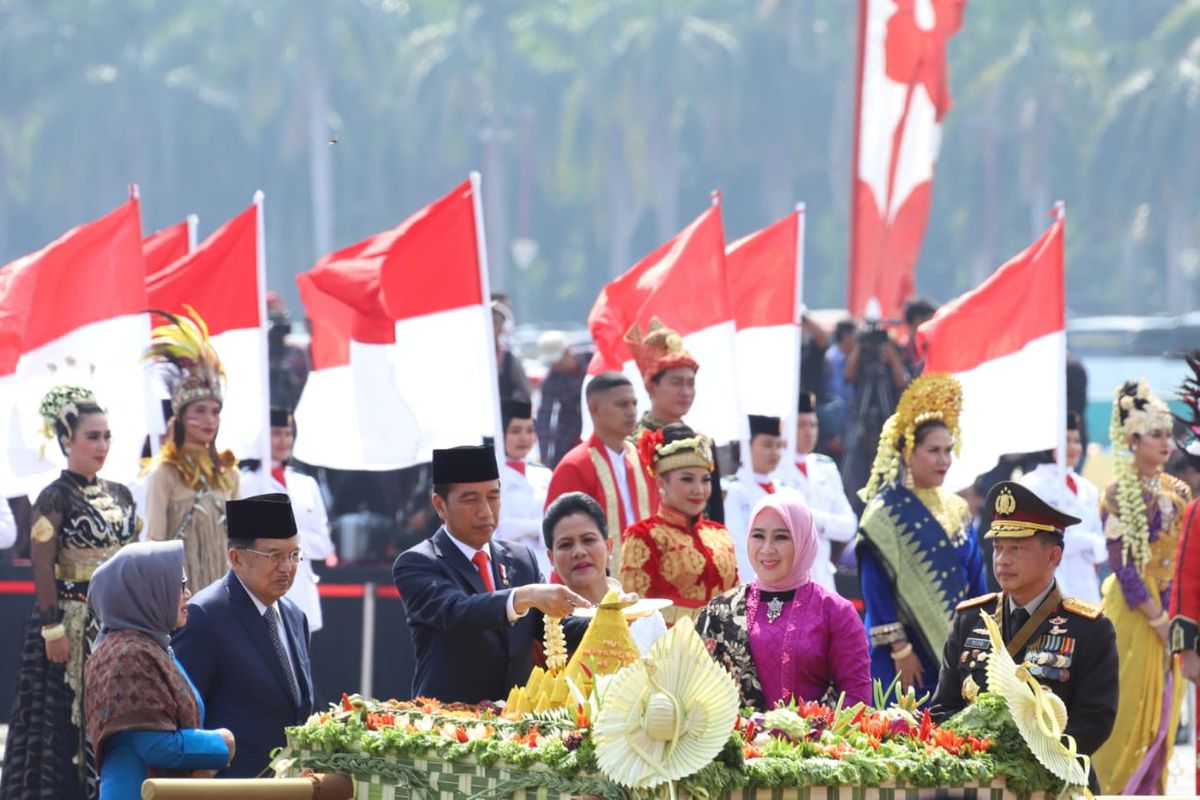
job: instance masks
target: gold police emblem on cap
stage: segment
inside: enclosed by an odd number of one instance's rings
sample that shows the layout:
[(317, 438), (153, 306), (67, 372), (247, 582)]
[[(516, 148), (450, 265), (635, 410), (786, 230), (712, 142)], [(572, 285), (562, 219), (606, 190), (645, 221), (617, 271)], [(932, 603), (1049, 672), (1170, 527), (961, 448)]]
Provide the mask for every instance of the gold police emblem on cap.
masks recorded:
[(1006, 487), (1001, 490), (996, 498), (994, 505), (995, 513), (1001, 516), (1006, 516), (1011, 514), (1017, 509), (1017, 504), (1014, 496), (1010, 489)]

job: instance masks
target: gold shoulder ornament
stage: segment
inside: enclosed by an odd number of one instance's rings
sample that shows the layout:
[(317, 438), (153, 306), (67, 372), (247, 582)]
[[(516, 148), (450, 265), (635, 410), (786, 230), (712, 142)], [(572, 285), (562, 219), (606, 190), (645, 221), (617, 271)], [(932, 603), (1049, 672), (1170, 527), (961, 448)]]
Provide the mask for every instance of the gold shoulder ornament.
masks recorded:
[(980, 606), (997, 598), (999, 594), (993, 592), (960, 602), (956, 607), (956, 611), (964, 610)]
[(1100, 606), (1075, 598), (1064, 598), (1061, 603), (1063, 608), (1072, 613), (1091, 619), (1095, 619), (1103, 615)]
[(44, 543), (53, 540), (56, 534), (55, 528), (52, 522), (46, 517), (42, 516), (33, 524), (31, 532), (31, 537), (34, 542)]

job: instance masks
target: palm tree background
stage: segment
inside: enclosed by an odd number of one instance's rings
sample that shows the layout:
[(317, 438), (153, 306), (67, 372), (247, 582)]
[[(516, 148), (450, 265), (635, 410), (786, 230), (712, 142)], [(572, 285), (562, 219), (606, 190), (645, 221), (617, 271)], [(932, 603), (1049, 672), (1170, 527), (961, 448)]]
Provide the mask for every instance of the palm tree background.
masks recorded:
[[(484, 170), (492, 282), (514, 294), (522, 319), (582, 319), (601, 285), (694, 216), (717, 186), (724, 192), (727, 234), (732, 239), (780, 217), (800, 198), (809, 203), (807, 302), (814, 307), (844, 304), (856, 9), (846, 0), (599, 0), (595, 2), (446, 0), (135, 0), (119, 4), (61, 0), (0, 1), (0, 263), (35, 249), (64, 230), (117, 204), (129, 182), (140, 183), (147, 230), (199, 212), (203, 234), (247, 204), (256, 187), (266, 191), (269, 283), (296, 304), (292, 277), (327, 251), (389, 226), (456, 183), (473, 167)], [(1055, 198), (1069, 202), (1068, 295), (1071, 311), (1141, 313), (1194, 309), (1200, 272), (1200, 0), (1030, 0), (1020, 3), (971, 3), (949, 53), (955, 107), (948, 114), (931, 221), (918, 268), (918, 290), (944, 300), (976, 283), (1037, 234)], [(510, 247), (517, 237), (537, 241), (537, 257), (528, 265), (515, 264)]]

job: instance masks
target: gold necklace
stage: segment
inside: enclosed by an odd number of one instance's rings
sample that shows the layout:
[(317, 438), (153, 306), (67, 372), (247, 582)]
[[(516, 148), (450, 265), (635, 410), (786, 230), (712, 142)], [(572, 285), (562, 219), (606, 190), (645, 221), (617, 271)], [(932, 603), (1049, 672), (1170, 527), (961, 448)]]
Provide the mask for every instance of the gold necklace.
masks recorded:
[(946, 502), (945, 493), (938, 487), (932, 488), (916, 488), (912, 490), (939, 524), (949, 539), (957, 546), (964, 539), (965, 527), (952, 504)]

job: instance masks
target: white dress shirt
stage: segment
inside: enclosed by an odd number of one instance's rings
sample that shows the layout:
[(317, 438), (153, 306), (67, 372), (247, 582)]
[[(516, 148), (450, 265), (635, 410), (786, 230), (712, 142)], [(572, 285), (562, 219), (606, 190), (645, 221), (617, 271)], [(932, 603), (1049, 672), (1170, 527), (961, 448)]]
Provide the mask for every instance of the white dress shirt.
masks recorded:
[[(485, 552), (488, 557), (489, 570), (492, 565), (493, 555), (490, 547), (476, 549), (458, 539), (447, 527), (446, 530), (448, 537), (471, 564), (473, 568), (477, 568), (474, 562), (475, 555), (480, 552)], [(510, 590), (507, 595), (506, 614), (510, 624), (514, 623), (528, 612), (518, 614), (515, 610), (514, 600), (515, 592)], [(495, 572), (492, 568), (492, 578), (493, 588), (495, 585)]]
[(1097, 567), (1107, 561), (1107, 548), (1099, 511), (1099, 491), (1093, 483), (1071, 470), (1067, 472), (1075, 486), (1075, 491), (1071, 490), (1066, 478), (1056, 464), (1040, 464), (1032, 471), (1020, 477), (1019, 482), (1047, 503), (1064, 512), (1081, 519), (1081, 523), (1067, 528), (1064, 534), (1064, 548), (1062, 561), (1056, 571), (1056, 578), (1064, 596), (1078, 598), (1094, 604), (1100, 603), (1100, 586)]
[[(806, 455), (796, 455), (794, 462), (782, 464), (776, 474), (780, 483), (800, 493), (812, 513), (818, 536), (818, 553), (814, 563), (813, 576), (817, 583), (831, 591), (836, 591), (834, 576), (836, 571), (831, 556), (833, 542), (851, 542), (857, 532), (858, 520), (849, 503), (837, 465), (830, 457), (812, 452)], [(799, 467), (802, 462), (805, 466), (805, 472)]]
[(613, 470), (617, 488), (628, 525), (632, 525), (639, 520), (634, 512), (627, 467), (624, 452), (617, 452), (605, 445), (605, 449)]
[(249, 590), (241, 580), (240, 576), (234, 575), (242, 585), (257, 610), (259, 616), (263, 617), (269, 607), (273, 612), (271, 617), (288, 658), (293, 664), (293, 673), (295, 672), (294, 659), (286, 629), (283, 624), (281, 615), (275, 602), (269, 606), (262, 603), (253, 592)]
[(533, 551), (539, 570), (543, 576), (549, 575), (551, 567), (546, 551), (542, 528), (543, 514), (552, 471), (541, 464), (526, 462), (524, 475), (506, 462), (499, 465), (501, 489), (500, 519), (494, 535), (502, 541), (526, 545)]
[(294, 582), (286, 597), (297, 605), (306, 615), (312, 633), (322, 629), (323, 620), (318, 589), (319, 577), (313, 572), (311, 560), (323, 560), (334, 553), (335, 549), (330, 534), (327, 512), (319, 484), (310, 476), (287, 467), (285, 471), (286, 487), (264, 469), (243, 472), (241, 476), (241, 495), (245, 497), (276, 492), (288, 494), (296, 522), (301, 546), (306, 556), (298, 565)]

